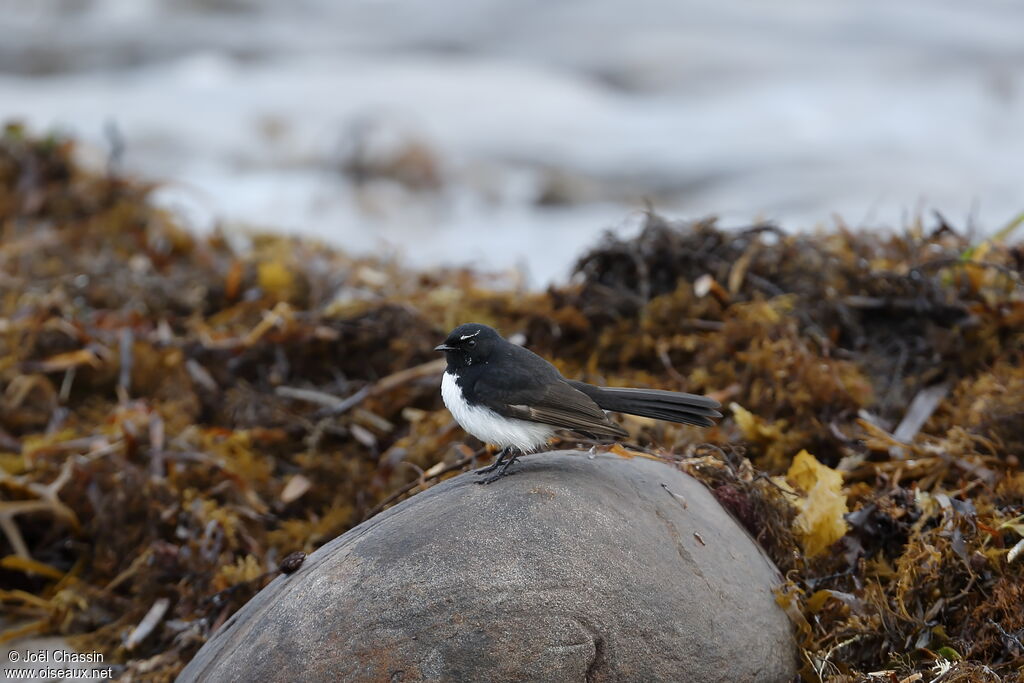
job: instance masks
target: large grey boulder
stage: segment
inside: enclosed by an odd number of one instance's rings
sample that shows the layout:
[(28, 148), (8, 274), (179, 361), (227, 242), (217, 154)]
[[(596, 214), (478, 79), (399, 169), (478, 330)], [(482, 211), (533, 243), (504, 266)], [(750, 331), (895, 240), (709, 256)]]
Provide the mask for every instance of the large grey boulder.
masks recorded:
[(788, 620), (772, 596), (779, 574), (753, 541), (699, 482), (660, 461), (564, 451), (524, 457), (512, 470), (516, 473), (487, 486), (477, 485), (473, 474), (464, 474), (436, 486), (367, 521), (313, 553), (297, 573), (279, 577), (222, 626), (182, 673), (178, 681), (421, 681), (787, 681), (795, 675), (795, 649)]

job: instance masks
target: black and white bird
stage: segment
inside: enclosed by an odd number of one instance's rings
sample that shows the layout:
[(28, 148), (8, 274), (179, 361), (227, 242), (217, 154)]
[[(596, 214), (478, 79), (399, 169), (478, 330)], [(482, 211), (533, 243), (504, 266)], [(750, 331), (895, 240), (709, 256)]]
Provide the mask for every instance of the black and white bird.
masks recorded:
[(503, 476), (519, 455), (535, 451), (545, 445), (558, 430), (566, 430), (593, 437), (627, 437), (627, 431), (607, 417), (606, 410), (700, 426), (712, 426), (715, 418), (720, 418), (719, 403), (707, 397), (686, 393), (647, 389), (599, 387), (567, 379), (550, 363), (534, 353), (502, 338), (495, 329), (482, 324), (468, 323), (456, 327), (436, 350), (446, 353), (447, 367), (442, 379), (441, 392), (445, 405), (462, 428), (482, 441), (498, 446), (502, 449), (492, 465), (476, 473), (494, 473), (480, 483), (489, 483)]

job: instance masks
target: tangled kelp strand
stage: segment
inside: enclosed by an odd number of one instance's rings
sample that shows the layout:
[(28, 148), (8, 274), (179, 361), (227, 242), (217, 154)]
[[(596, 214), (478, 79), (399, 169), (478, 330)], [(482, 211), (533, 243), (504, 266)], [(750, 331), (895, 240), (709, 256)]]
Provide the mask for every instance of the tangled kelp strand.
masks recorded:
[(788, 234), (766, 224), (727, 232), (710, 220), (675, 224), (651, 213), (637, 239), (608, 238), (581, 259), (573, 283), (544, 292), (522, 291), (514, 278), (456, 270), (414, 274), (387, 260), (357, 259), (310, 241), (259, 235), (232, 246), (222, 235), (194, 236), (148, 200), (151, 185), (76, 165), (70, 140), (36, 138), (9, 126), (0, 143), (0, 601), (24, 623), (3, 638), (34, 632), (61, 632), (121, 663), (126, 677), (169, 680), (210, 634), (267, 581), (302, 556), (386, 506), (478, 462), (484, 451), (454, 426), (437, 393), (440, 363), (431, 349), (456, 322), (479, 320), (519, 336), (568, 374), (592, 381), (710, 393), (732, 409), (719, 426), (708, 430), (623, 417), (635, 443), (611, 449), (623, 457), (652, 453), (697, 475), (773, 557), (788, 579), (777, 597), (797, 626), (805, 680), (1019, 680), (1024, 662), (1024, 564), (1021, 554), (1024, 477), (1019, 468), (1024, 442), (1024, 250), (1000, 237), (974, 244), (945, 223), (912, 226), (904, 233)]

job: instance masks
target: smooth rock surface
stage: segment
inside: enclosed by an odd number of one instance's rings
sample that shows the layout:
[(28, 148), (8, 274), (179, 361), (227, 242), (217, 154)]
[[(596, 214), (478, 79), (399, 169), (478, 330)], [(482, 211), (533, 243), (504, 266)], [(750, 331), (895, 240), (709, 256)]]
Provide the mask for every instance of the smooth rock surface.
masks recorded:
[(279, 577), (222, 626), (182, 673), (178, 681), (373, 681), (468, 680), (595, 681), (786, 681), (795, 674), (795, 649), (788, 620), (772, 597), (779, 573), (748, 535), (700, 483), (665, 464), (647, 459), (565, 452), (527, 456), (512, 469), (516, 474), (482, 487), (467, 473), (431, 488), (364, 523), (313, 553), (296, 574)]

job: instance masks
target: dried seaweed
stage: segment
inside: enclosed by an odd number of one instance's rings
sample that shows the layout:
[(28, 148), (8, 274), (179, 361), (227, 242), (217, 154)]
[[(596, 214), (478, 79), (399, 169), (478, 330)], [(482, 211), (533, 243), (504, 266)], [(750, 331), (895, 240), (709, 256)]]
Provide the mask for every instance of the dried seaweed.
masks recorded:
[(675, 224), (651, 213), (637, 239), (608, 238), (581, 259), (573, 282), (542, 292), (521, 291), (514, 277), (457, 270), (417, 273), (386, 260), (354, 258), (314, 242), (270, 236), (194, 236), (149, 200), (152, 185), (77, 165), (71, 140), (34, 137), (10, 125), (0, 141), (0, 597), (6, 611), (25, 620), (19, 632), (60, 632), (120, 663), (126, 676), (169, 681), (216, 627), (279, 571), (289, 571), (308, 552), (394, 502), (473, 465), (483, 450), (453, 425), (438, 396), (435, 344), (456, 322), (479, 320), (520, 335), (567, 373), (592, 381), (710, 393), (732, 409), (719, 427), (705, 431), (626, 416), (634, 444), (697, 475), (773, 557), (787, 577), (778, 599), (797, 625), (805, 681), (1021, 680), (1024, 676), (1024, 472), (1024, 251), (1001, 238), (975, 243), (940, 220), (934, 229), (919, 223), (902, 232), (787, 234), (769, 225), (726, 231), (710, 220)]

